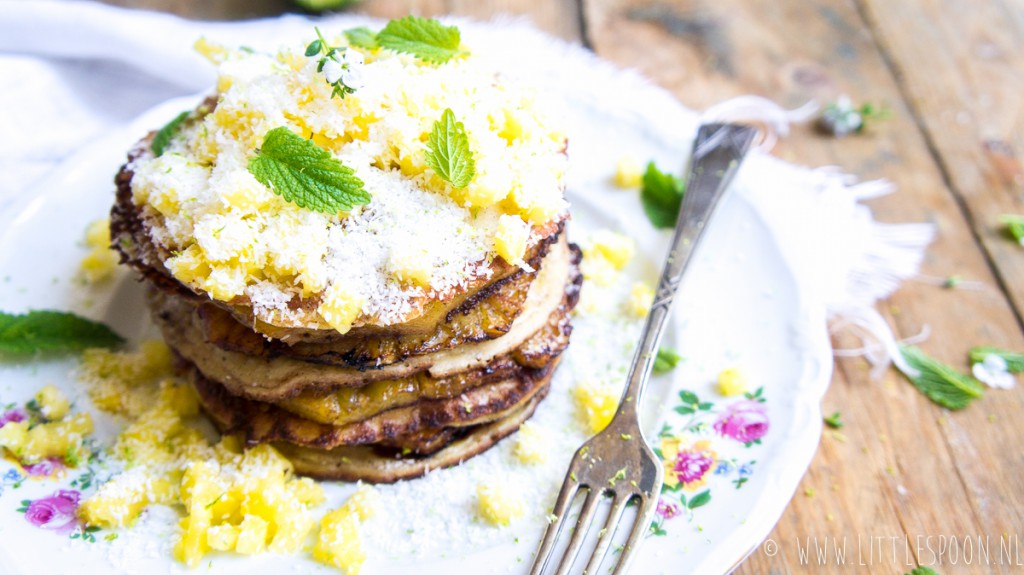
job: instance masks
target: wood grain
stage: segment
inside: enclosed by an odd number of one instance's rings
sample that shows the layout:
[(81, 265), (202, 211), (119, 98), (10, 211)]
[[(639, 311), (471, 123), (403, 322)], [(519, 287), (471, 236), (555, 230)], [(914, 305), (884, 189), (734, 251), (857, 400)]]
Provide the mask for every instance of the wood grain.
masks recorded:
[[(995, 221), (998, 213), (1024, 213), (1024, 100), (1024, 0), (783, 0), (769, 3), (729, 0), (367, 0), (358, 9), (380, 17), (453, 13), (484, 19), (500, 13), (527, 16), (548, 33), (581, 42), (615, 63), (640, 70), (697, 110), (742, 93), (756, 93), (790, 106), (847, 93), (855, 100), (887, 104), (894, 116), (859, 136), (835, 141), (802, 126), (775, 150), (781, 158), (808, 165), (835, 165), (866, 178), (888, 178), (900, 192), (870, 203), (878, 219), (892, 222), (923, 221), (935, 224), (939, 236), (928, 252), (922, 273), (938, 278), (956, 275), (983, 283), (982, 290), (944, 289), (925, 282), (910, 282), (880, 307), (902, 337), (915, 335), (927, 324), (933, 334), (923, 346), (930, 354), (963, 369), (968, 347), (987, 343), (1024, 351), (1021, 316), (1024, 300), (1024, 250), (1004, 238)], [(984, 537), (1015, 535), (1024, 543), (1024, 453), (1019, 444), (1024, 435), (1024, 385), (1009, 391), (992, 391), (967, 409), (953, 414), (934, 405), (893, 372), (874, 382), (863, 359), (838, 360), (835, 377), (822, 406), (825, 412), (841, 411), (846, 424), (840, 433), (826, 431), (817, 454), (791, 504), (770, 536), (779, 546), (771, 557), (758, 547), (737, 573), (901, 573), (937, 559), (916, 549), (919, 537)], [(282, 0), (224, 0), (215, 3), (178, 0), (107, 0), (115, 4), (166, 10), (194, 18), (252, 17), (292, 9)], [(847, 540), (847, 564), (800, 560), (797, 542)], [(938, 565), (939, 573), (1020, 573), (1020, 565), (966, 565)], [(834, 340), (836, 347), (857, 347), (861, 342), (841, 331)], [(686, 566), (672, 566), (668, 572), (686, 573)], [(902, 537), (912, 544), (907, 557)]]
[[(1019, 350), (1024, 345), (1014, 312), (972, 230), (918, 120), (917, 102), (908, 100), (857, 6), (841, 1), (786, 2), (765, 6), (739, 0), (655, 2), (620, 0), (586, 0), (584, 16), (591, 46), (601, 55), (625, 66), (638, 67), (693, 108), (701, 108), (743, 93), (761, 94), (785, 104), (798, 105), (812, 97), (828, 99), (845, 92), (858, 101), (886, 102), (895, 115), (859, 138), (824, 139), (809, 129), (800, 130), (777, 151), (783, 158), (811, 165), (835, 164), (868, 178), (884, 177), (893, 181), (901, 192), (872, 203), (878, 218), (888, 221), (929, 221), (937, 226), (939, 237), (928, 253), (924, 273), (939, 277), (957, 274), (983, 281), (989, 288), (982, 291), (945, 290), (921, 283), (909, 283), (885, 306), (901, 335), (910, 336), (929, 323), (933, 335), (924, 346), (933, 355), (963, 368), (965, 351), (972, 345), (994, 341)], [(875, 538), (910, 537), (913, 544), (918, 536), (998, 536), (1016, 532), (1024, 522), (1021, 480), (1024, 464), (1019, 452), (1007, 453), (1006, 447), (1024, 435), (1024, 426), (1014, 416), (1024, 405), (1022, 390), (995, 392), (962, 413), (950, 414), (932, 404), (898, 376), (889, 373), (883, 381), (871, 381), (862, 360), (838, 361), (836, 376), (824, 403), (825, 411), (841, 410), (847, 423), (841, 442), (828, 432), (797, 495), (771, 536), (781, 547), (773, 558), (757, 550), (738, 573), (895, 572), (933, 559), (913, 552), (907, 566), (901, 544), (897, 561), (876, 558), (873, 565), (801, 565), (796, 543), (810, 538), (845, 537), (854, 549), (860, 537), (866, 554)], [(979, 572), (976, 565), (940, 568), (943, 573)], [(849, 337), (840, 337), (837, 346), (857, 346)], [(1013, 567), (993, 566), (992, 572), (1009, 572)]]

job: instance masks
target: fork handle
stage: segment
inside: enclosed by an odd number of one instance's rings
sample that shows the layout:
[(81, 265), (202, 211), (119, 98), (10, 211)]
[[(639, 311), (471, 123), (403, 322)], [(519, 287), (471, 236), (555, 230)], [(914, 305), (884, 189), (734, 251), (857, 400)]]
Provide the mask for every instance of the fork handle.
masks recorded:
[(633, 359), (626, 386), (615, 417), (630, 417), (638, 422), (638, 407), (651, 372), (669, 315), (672, 302), (692, 254), (701, 240), (706, 225), (730, 184), (747, 152), (757, 130), (751, 127), (729, 124), (705, 124), (699, 128), (692, 152), (687, 186), (677, 220), (669, 253), (664, 266), (654, 300), (644, 326), (641, 338)]

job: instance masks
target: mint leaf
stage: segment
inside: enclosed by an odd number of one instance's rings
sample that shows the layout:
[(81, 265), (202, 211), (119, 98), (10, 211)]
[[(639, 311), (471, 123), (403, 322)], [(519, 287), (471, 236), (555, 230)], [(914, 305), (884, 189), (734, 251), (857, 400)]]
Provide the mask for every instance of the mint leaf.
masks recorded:
[(381, 47), (402, 53), (410, 54), (423, 61), (438, 64), (442, 64), (454, 57), (463, 53), (459, 48), (461, 41), (460, 31), (457, 27), (444, 25), (433, 19), (420, 18), (415, 16), (408, 16), (401, 19), (391, 21), (376, 35), (376, 41)]
[(464, 188), (470, 183), (475, 175), (475, 162), (469, 146), (468, 136), (462, 123), (457, 121), (451, 109), (445, 109), (440, 119), (434, 123), (427, 145), (426, 162), (439, 176), (457, 188)]
[(1006, 228), (1006, 232), (1015, 240), (1023, 245), (1024, 245), (1024, 216), (1018, 215), (1010, 215), (1008, 214), (999, 216), (999, 220)]
[(346, 30), (344, 34), (350, 46), (362, 48), (368, 50), (376, 50), (379, 46), (376, 33), (366, 27), (357, 27)]
[(655, 361), (653, 365), (653, 372), (656, 374), (662, 374), (672, 370), (681, 360), (681, 356), (674, 350), (666, 348), (659, 348), (656, 355)]
[(900, 352), (909, 365), (921, 373), (915, 378), (904, 374), (919, 390), (934, 402), (951, 410), (956, 410), (964, 408), (974, 399), (982, 396), (984, 389), (982, 385), (971, 377), (959, 372), (953, 368), (928, 356), (918, 348), (913, 346), (900, 346)]
[(907, 573), (904, 575), (939, 575), (938, 573), (929, 567), (918, 567)]
[(155, 157), (160, 157), (186, 118), (190, 115), (191, 111), (184, 111), (177, 116), (160, 129), (155, 135), (151, 144), (151, 149), (153, 150)]
[(125, 341), (122, 337), (105, 325), (70, 313), (50, 310), (36, 310), (23, 314), (11, 314), (0, 311), (0, 351), (19, 353), (28, 353), (45, 350), (79, 350), (92, 347), (113, 347)]
[(355, 172), (331, 156), (330, 152), (299, 136), (285, 127), (271, 129), (265, 136), (263, 143), (256, 156), (250, 159), (247, 169), (258, 181), (286, 200), (303, 208), (330, 214), (350, 210), (355, 206), (370, 202), (370, 195), (365, 191), (363, 182), (355, 176)]
[(661, 172), (653, 162), (649, 162), (642, 178), (642, 186), (640, 195), (642, 204), (647, 217), (656, 228), (671, 228), (675, 226), (685, 189), (684, 181), (674, 175)]
[(1024, 353), (1020, 353), (989, 346), (979, 346), (971, 349), (969, 353), (970, 363), (972, 364), (984, 362), (987, 355), (995, 355), (1001, 357), (1006, 363), (1008, 372), (1013, 373), (1017, 373), (1024, 372)]

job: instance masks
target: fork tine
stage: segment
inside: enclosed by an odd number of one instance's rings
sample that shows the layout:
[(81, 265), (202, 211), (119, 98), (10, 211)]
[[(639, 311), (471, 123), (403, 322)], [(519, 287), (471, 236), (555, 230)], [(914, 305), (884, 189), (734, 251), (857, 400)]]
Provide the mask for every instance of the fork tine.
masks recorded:
[(555, 519), (547, 525), (541, 544), (537, 552), (530, 574), (535, 575), (541, 575), (549, 559), (554, 546), (554, 542), (561, 529), (565, 517), (571, 504), (579, 490), (579, 483), (567, 477), (557, 498), (552, 514)]
[(598, 536), (598, 543), (583, 573), (586, 574), (594, 574), (602, 563), (622, 515), (629, 501), (633, 498), (633, 493), (625, 497), (616, 497), (613, 502), (612, 506), (604, 527)]
[(576, 527), (557, 571), (555, 575), (566, 575), (575, 561), (588, 532), (598, 505), (605, 495), (603, 490), (590, 487), (587, 496), (576, 522)]
[(619, 560), (611, 575), (616, 575), (626, 573), (629, 566), (635, 556), (641, 537), (648, 531), (656, 506), (651, 504), (654, 503), (645, 496), (641, 494), (639, 504), (639, 510), (637, 515), (634, 520), (633, 528), (626, 542)]

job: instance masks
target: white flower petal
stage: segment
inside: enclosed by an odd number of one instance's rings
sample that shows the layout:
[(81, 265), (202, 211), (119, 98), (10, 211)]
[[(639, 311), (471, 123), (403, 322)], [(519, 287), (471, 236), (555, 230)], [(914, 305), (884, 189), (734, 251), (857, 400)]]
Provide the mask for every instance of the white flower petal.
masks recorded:
[(333, 59), (329, 59), (323, 66), (322, 72), (329, 83), (335, 83), (341, 78), (344, 71), (341, 64)]
[(356, 68), (354, 69), (349, 69), (342, 72), (341, 78), (344, 84), (354, 90), (358, 90), (364, 87), (365, 84), (361, 68)]
[(975, 378), (993, 388), (1006, 389), (1013, 388), (1016, 382), (1014, 375), (1008, 372), (1005, 360), (1000, 356), (993, 354), (988, 354), (982, 362), (977, 363), (972, 366), (972, 373)]
[(365, 61), (364, 56), (361, 52), (353, 49), (347, 49), (343, 55), (343, 61), (351, 66), (352, 65), (359, 66), (363, 65)]

